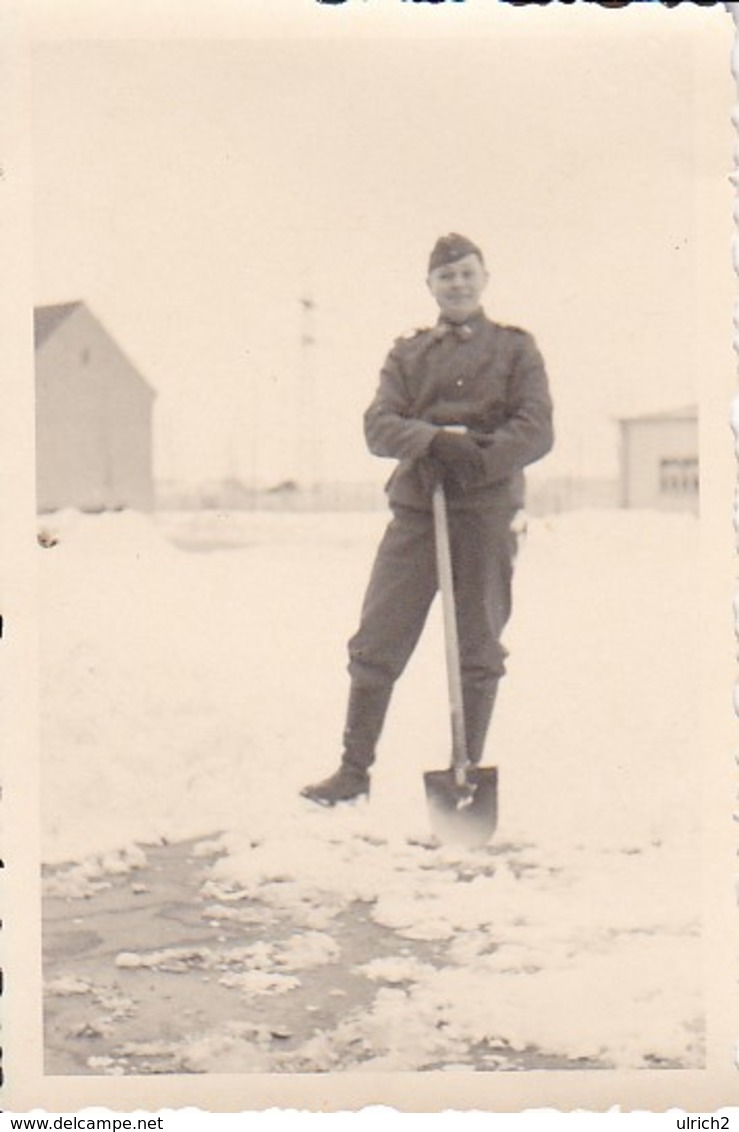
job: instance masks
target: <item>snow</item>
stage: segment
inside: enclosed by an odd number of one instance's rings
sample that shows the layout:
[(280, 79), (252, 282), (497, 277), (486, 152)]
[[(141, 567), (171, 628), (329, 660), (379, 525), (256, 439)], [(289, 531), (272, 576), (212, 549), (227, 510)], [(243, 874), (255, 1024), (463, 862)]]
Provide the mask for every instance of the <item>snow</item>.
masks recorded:
[(241, 973), (224, 975), (219, 981), (220, 984), (229, 987), (236, 987), (251, 1000), (255, 995), (266, 994), (283, 994), (300, 986), (300, 980), (293, 976), (289, 976), (276, 972), (269, 972), (261, 970), (251, 970)]
[[(295, 1071), (454, 1068), (474, 1042), (492, 1046), (485, 1063), (497, 1068), (496, 1045), (632, 1068), (661, 1064), (701, 1066), (700, 781), (697, 693), (697, 520), (691, 515), (584, 510), (529, 522), (517, 564), (514, 615), (506, 639), (510, 657), (486, 757), (500, 767), (501, 824), (491, 844), (480, 851), (434, 844), (430, 838), (421, 772), (446, 765), (449, 743), (440, 616), (434, 609), (422, 643), (395, 694), (373, 778), (371, 802), (326, 811), (299, 798), (299, 787), (334, 768), (346, 695), (345, 642), (355, 623), (372, 556), (386, 517), (380, 514), (104, 515), (90, 518), (68, 511), (45, 523), (57, 542), (39, 550), (41, 579), (43, 825), (45, 861), (66, 867), (52, 876), (55, 891), (84, 896), (107, 874), (141, 867), (141, 845), (199, 837), (211, 920), (253, 923), (254, 907), (290, 916), (292, 941), (268, 941), (258, 957), (241, 949), (225, 978), (244, 993), (288, 994), (300, 981), (292, 972), (343, 961), (331, 928), (351, 902), (364, 902), (374, 925), (397, 936), (397, 951), (358, 968), (373, 986), (371, 1008), (348, 1012), (334, 1032), (319, 1032), (280, 1065)], [(257, 1034), (226, 1027), (190, 1038), (178, 1055), (191, 1072), (228, 1064), (275, 1068)], [(118, 955), (120, 966), (175, 964), (209, 966), (204, 950), (195, 957), (157, 952)]]
[(52, 980), (48, 980), (45, 987), (45, 992), (51, 996), (60, 996), (85, 995), (92, 992), (92, 984), (85, 980), (78, 979), (73, 977), (62, 977)]

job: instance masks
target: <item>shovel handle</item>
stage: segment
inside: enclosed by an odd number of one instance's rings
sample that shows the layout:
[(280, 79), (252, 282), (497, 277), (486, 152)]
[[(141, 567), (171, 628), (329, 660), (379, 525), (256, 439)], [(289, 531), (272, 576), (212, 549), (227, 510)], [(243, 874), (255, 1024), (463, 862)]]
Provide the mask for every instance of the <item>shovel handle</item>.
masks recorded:
[(438, 582), (442, 603), (446, 664), (452, 735), (452, 768), (456, 773), (458, 786), (466, 783), (466, 771), (469, 765), (466, 736), (457, 621), (446, 500), (442, 483), (438, 482), (434, 485), (432, 497)]

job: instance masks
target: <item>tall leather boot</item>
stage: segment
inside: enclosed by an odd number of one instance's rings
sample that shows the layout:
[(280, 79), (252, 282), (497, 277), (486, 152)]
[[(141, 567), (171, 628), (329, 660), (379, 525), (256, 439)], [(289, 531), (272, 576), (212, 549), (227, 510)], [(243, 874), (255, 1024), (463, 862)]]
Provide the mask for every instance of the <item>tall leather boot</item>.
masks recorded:
[(353, 683), (351, 687), (343, 738), (344, 748), (339, 768), (332, 775), (316, 784), (307, 786), (301, 791), (301, 795), (321, 805), (330, 806), (369, 794), (369, 769), (375, 758), (375, 750), (384, 722), (392, 691), (392, 685), (361, 686)]
[(467, 743), (467, 755), (470, 762), (476, 765), (480, 763), (483, 755), (485, 742), (497, 694), (498, 683), (496, 681), (484, 687), (478, 686), (463, 686), (463, 692), (464, 714)]

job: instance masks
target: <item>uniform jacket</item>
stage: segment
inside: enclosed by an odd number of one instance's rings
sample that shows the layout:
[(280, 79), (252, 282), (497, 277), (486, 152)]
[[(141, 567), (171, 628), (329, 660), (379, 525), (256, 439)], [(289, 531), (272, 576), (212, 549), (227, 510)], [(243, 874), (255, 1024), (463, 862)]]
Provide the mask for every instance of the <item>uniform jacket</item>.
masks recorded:
[(481, 310), (458, 327), (441, 319), (436, 327), (396, 340), (382, 368), (378, 390), (364, 417), (366, 441), (372, 454), (401, 461), (386, 486), (391, 503), (427, 510), (430, 506), (431, 489), (438, 472), (427, 450), (439, 427), (446, 425), (464, 425), (482, 449), (485, 468), (484, 479), (464, 492), (446, 491), (451, 508), (491, 507), (516, 508), (523, 505), (523, 468), (546, 454), (553, 445), (552, 406), (544, 364), (533, 337), (525, 331), (493, 322)]

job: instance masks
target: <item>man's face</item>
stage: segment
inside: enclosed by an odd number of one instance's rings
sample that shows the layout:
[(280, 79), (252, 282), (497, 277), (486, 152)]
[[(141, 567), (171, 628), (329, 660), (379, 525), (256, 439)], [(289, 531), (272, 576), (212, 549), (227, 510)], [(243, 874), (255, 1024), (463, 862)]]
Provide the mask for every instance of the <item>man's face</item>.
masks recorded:
[(473, 252), (453, 262), (434, 268), (428, 276), (428, 286), (444, 317), (451, 321), (458, 322), (464, 321), (479, 309), (481, 297), (488, 280), (488, 275), (478, 256)]

